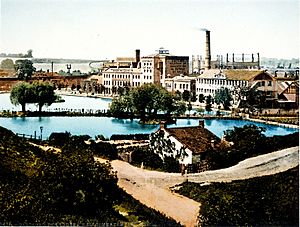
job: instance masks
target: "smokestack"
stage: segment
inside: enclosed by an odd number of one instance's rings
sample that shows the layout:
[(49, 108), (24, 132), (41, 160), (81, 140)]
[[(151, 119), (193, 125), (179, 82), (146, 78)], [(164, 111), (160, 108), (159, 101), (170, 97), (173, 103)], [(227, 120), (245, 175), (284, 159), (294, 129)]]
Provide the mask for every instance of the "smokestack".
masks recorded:
[(136, 49), (135, 51), (136, 55), (136, 61), (137, 63), (140, 62), (140, 49)]
[(205, 56), (205, 70), (209, 70), (211, 67), (211, 57), (210, 42), (210, 31), (208, 30), (206, 30), (206, 41)]

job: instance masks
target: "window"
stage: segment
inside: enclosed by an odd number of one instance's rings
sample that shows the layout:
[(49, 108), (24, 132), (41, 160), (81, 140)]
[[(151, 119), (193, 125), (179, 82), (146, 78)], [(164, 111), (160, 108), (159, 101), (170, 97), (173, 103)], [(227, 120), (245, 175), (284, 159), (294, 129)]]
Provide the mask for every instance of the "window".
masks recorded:
[(268, 86), (272, 86), (272, 81), (268, 81)]

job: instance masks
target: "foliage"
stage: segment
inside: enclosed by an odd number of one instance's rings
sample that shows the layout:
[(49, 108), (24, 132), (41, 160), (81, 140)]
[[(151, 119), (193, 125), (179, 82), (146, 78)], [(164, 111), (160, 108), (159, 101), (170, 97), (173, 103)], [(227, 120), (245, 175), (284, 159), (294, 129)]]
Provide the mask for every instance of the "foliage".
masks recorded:
[(134, 149), (131, 156), (132, 160), (132, 164), (140, 166), (143, 164), (147, 168), (164, 171), (167, 172), (179, 172), (179, 165), (177, 160), (173, 157), (164, 157), (164, 159), (162, 159), (160, 155), (156, 153), (151, 149), (149, 149), (145, 147), (141, 147)]
[(26, 104), (29, 103), (33, 103), (36, 97), (35, 97), (33, 85), (25, 82), (20, 82), (13, 87), (10, 94), (10, 99), (12, 104), (15, 105), (19, 105), (19, 103), (22, 107), (22, 112), (25, 112), (26, 110)]
[(197, 100), (196, 92), (191, 92), (190, 102), (191, 101), (192, 102), (196, 102)]
[(139, 133), (141, 134), (113, 134), (110, 138), (110, 140), (149, 140), (149, 134), (145, 134)]
[(15, 63), (15, 69), (17, 72), (18, 77), (19, 79), (23, 79), (27, 80), (31, 78), (36, 69), (33, 67), (33, 63), (29, 60), (26, 59), (22, 60), (16, 60)]
[(54, 132), (49, 136), (49, 140), (48, 138), (50, 144), (54, 146), (62, 147), (70, 138), (71, 134), (70, 132)]
[(27, 52), (27, 53), (24, 57), (32, 58), (34, 56), (32, 54), (33, 50), (31, 49), (30, 48)]
[(192, 105), (190, 101), (187, 106), (187, 108), (189, 112), (189, 115), (191, 110), (192, 110)]
[(35, 93), (36, 101), (34, 101), (38, 104), (39, 108), (39, 112), (41, 112), (42, 108), (44, 105), (49, 106), (55, 102), (59, 97), (55, 94), (53, 85), (51, 85), (48, 83), (36, 83), (38, 84), (33, 84), (33, 85), (35, 89)]
[(209, 152), (207, 155), (207, 159), (210, 165), (210, 169), (216, 169), (225, 168), (236, 164), (244, 159), (272, 152), (277, 150), (284, 149), (289, 147), (298, 146), (299, 142), (299, 132), (287, 135), (281, 136), (266, 137), (263, 133), (264, 133), (265, 129), (252, 124), (241, 127), (235, 127), (232, 129), (225, 131), (225, 139), (230, 142), (234, 144), (230, 147), (221, 147), (216, 151)]
[(220, 104), (222, 104), (225, 110), (229, 110), (230, 104), (231, 106), (230, 102), (234, 99), (232, 99), (232, 96), (229, 89), (227, 88), (220, 88), (222, 89), (217, 90), (214, 97), (215, 102), (219, 105)]
[(164, 131), (160, 129), (160, 131), (156, 133), (152, 133), (150, 136), (150, 150), (154, 153), (158, 154), (164, 161), (166, 157), (173, 157), (177, 162), (178, 165), (180, 163), (177, 161), (183, 161), (184, 159), (187, 155), (186, 151), (186, 147), (182, 147), (178, 150), (176, 147), (175, 143), (170, 140), (169, 136), (166, 136)]
[(198, 108), (196, 109), (197, 113), (200, 113), (198, 114), (203, 115), (205, 111), (206, 110), (202, 108)]
[(205, 101), (205, 96), (203, 94), (199, 94), (198, 100), (201, 104), (202, 103)]
[(266, 99), (264, 94), (263, 91), (258, 90), (258, 85), (256, 85), (252, 87), (247, 87), (241, 88), (240, 93), (240, 99), (243, 101), (240, 107), (246, 107), (251, 109), (251, 110), (255, 107), (259, 108), (263, 108), (265, 105), (265, 103)]
[(299, 195), (298, 191), (299, 187), (299, 167), (274, 175), (240, 181), (235, 181), (231, 183), (216, 183), (206, 186), (201, 186), (195, 183), (184, 183), (179, 192), (183, 195), (193, 199), (201, 203), (199, 218), (202, 226), (208, 226), (293, 226), (297, 226), (299, 221)]
[(19, 138), (10, 131), (0, 127), (0, 190), (1, 194), (0, 201), (0, 223), (7, 225), (99, 225), (99, 223), (120, 223), (120, 225), (126, 225), (131, 218), (122, 216), (115, 207), (120, 206), (130, 209), (132, 213), (138, 221), (150, 225), (176, 225), (177, 223), (169, 219), (157, 212), (144, 206), (127, 194), (117, 186), (117, 179), (109, 164), (102, 164), (94, 161), (92, 149), (89, 145), (84, 142), (87, 136), (73, 136), (69, 138), (61, 148), (62, 152), (56, 153), (49, 151), (44, 151), (37, 147), (30, 144), (26, 141)]
[(266, 131), (265, 128), (259, 127), (253, 124), (249, 124), (242, 127), (234, 127), (234, 129), (225, 130), (224, 135), (227, 141), (233, 142), (234, 146), (232, 147), (232, 151), (236, 153), (238, 156), (238, 154), (249, 157), (251, 154), (251, 152), (257, 152), (261, 150), (266, 137), (266, 136), (262, 133)]
[(184, 90), (182, 94), (182, 98), (184, 102), (185, 100), (187, 103), (190, 99), (190, 92), (188, 90)]
[(175, 112), (182, 107), (181, 103), (176, 101), (173, 95), (163, 88), (154, 84), (145, 84), (140, 87), (137, 87), (125, 92), (117, 98), (114, 98), (110, 106), (110, 112), (112, 115), (117, 117), (132, 116), (132, 115), (139, 116), (144, 123), (148, 119), (156, 119), (158, 111), (161, 111), (165, 113), (166, 117), (169, 117), (171, 113)]
[(22, 111), (25, 112), (26, 110), (26, 104), (29, 103), (36, 103), (39, 107), (39, 111), (41, 112), (43, 106), (45, 105), (49, 106), (54, 102), (59, 99), (61, 98), (54, 93), (54, 88), (52, 85), (43, 82), (39, 83), (30, 84), (26, 82), (20, 82), (13, 87), (11, 92), (10, 95), (10, 99), (12, 103), (12, 104), (16, 105), (20, 104), (22, 107)]
[(5, 59), (1, 61), (1, 63), (0, 68), (3, 69), (9, 70), (13, 70), (15, 69), (14, 67), (14, 63), (12, 59)]
[(207, 112), (211, 112), (212, 110), (212, 98), (210, 94), (208, 97), (207, 95), (205, 102), (206, 100), (206, 104), (205, 109)]

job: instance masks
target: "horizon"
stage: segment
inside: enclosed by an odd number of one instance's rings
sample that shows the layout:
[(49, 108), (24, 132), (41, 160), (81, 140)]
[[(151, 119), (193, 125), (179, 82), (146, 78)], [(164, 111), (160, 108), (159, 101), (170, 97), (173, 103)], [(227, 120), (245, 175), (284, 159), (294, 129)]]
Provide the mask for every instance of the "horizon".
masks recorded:
[(221, 55), (226, 55), (226, 53), (245, 54), (260, 53), (261, 58), (294, 59), (299, 59), (299, 2), (295, 0), (243, 0), (239, 1), (235, 0), (224, 1), (192, 0), (186, 1), (180, 0), (170, 1), (146, 0), (141, 3), (136, 0), (126, 0), (100, 1), (90, 0), (86, 1), (80, 0), (69, 1), (47, 0), (42, 1), (32, 0), (25, 1), (17, 0), (1, 0), (0, 4), (1, 10), (1, 53), (25, 53), (32, 48), (34, 58), (40, 58), (108, 60), (126, 56), (134, 56), (135, 49), (141, 49), (141, 56), (152, 54), (159, 48), (163, 47), (169, 50), (171, 54), (181, 56), (204, 55), (205, 41), (205, 32), (200, 31), (202, 27), (211, 31), (211, 46), (212, 56)]

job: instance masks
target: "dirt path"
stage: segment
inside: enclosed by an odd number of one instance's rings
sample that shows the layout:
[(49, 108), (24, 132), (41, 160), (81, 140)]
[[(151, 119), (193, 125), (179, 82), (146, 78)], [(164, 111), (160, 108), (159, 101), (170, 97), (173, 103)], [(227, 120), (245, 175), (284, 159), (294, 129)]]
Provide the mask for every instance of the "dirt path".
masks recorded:
[[(197, 223), (197, 216), (199, 212), (200, 204), (192, 200), (174, 193), (169, 188), (183, 182), (187, 179), (192, 182), (202, 183), (217, 182), (229, 182), (235, 180), (247, 179), (255, 177), (269, 175), (285, 171), (291, 168), (296, 167), (299, 163), (299, 147), (290, 148), (252, 158), (247, 159), (232, 167), (224, 169), (212, 171), (208, 171), (197, 174), (189, 174), (186, 176), (182, 176), (177, 173), (167, 173), (155, 171), (151, 171), (135, 167), (125, 162), (119, 160), (115, 160), (111, 162), (113, 168), (117, 173), (118, 179), (119, 177), (118, 185), (135, 198), (149, 207), (153, 208), (171, 217), (185, 226), (195, 226)], [(107, 161), (96, 157), (95, 159), (102, 162)]]

